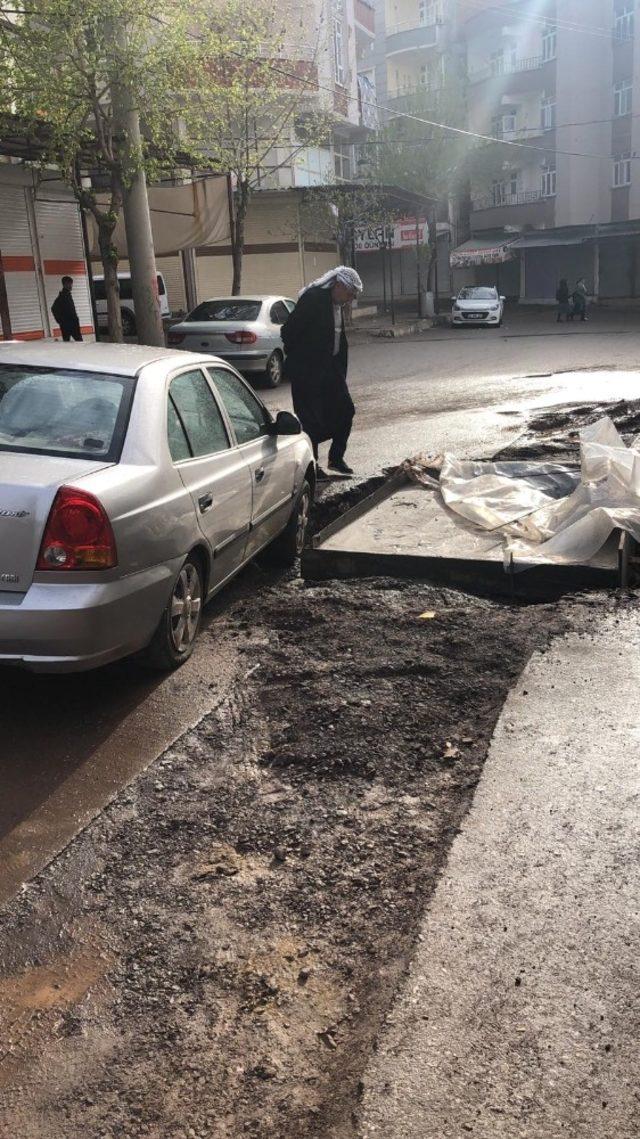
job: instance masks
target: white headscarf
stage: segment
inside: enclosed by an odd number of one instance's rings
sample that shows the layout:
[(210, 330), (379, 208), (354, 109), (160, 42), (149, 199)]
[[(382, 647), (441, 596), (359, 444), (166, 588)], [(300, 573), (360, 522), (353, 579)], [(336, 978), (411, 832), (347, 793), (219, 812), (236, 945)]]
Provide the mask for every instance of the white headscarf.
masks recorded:
[(353, 268), (346, 266), (338, 266), (303, 288), (299, 294), (299, 298), (310, 289), (316, 287), (327, 289), (331, 288), (337, 281), (356, 293), (363, 292), (363, 283), (358, 273)]

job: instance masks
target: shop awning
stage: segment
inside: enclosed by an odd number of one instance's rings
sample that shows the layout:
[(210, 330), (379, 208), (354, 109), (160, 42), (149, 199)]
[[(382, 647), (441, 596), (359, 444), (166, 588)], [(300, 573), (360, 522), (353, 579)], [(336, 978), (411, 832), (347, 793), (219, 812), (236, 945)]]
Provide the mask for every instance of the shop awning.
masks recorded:
[(469, 239), (450, 253), (450, 263), (452, 268), (461, 268), (489, 264), (500, 264), (515, 258), (514, 246), (515, 238), (480, 237)]
[(555, 235), (551, 233), (543, 235), (528, 234), (515, 240), (512, 247), (517, 250), (522, 249), (545, 248), (559, 246), (567, 246), (580, 245), (594, 240), (594, 234), (580, 235)]

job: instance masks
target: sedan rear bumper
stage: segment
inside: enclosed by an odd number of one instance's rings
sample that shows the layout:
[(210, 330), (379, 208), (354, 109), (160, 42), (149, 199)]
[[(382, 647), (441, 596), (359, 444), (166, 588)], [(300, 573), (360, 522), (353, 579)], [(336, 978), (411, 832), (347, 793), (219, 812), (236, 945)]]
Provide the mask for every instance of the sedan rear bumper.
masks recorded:
[(68, 672), (88, 670), (129, 655), (145, 647), (152, 638), (170, 594), (172, 585), (183, 559), (176, 560), (115, 581), (100, 583), (34, 582), (25, 594), (0, 592), (0, 663), (19, 665), (35, 671), (52, 672)]
[(253, 351), (255, 352), (231, 353), (222, 352), (218, 354), (220, 358), (231, 364), (240, 371), (249, 372), (260, 372), (265, 371), (269, 353), (264, 351)]

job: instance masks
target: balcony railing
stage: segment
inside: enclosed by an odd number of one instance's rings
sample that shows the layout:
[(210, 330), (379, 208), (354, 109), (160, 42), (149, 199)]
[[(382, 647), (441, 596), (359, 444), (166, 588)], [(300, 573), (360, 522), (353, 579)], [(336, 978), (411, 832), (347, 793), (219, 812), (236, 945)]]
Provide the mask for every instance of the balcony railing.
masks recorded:
[(523, 205), (538, 201), (543, 199), (543, 195), (538, 191), (525, 191), (517, 194), (492, 195), (472, 200), (472, 209), (474, 212), (480, 210)]
[(386, 32), (386, 36), (392, 36), (399, 33), (413, 31), (417, 29), (439, 25), (443, 23), (443, 19), (441, 14), (428, 17), (422, 21), (416, 21), (415, 19), (387, 27)]
[(532, 71), (540, 68), (546, 63), (551, 61), (540, 55), (510, 62), (510, 61), (495, 62), (481, 69), (474, 70), (469, 72), (469, 81), (473, 83), (493, 77), (506, 76), (523, 72)]

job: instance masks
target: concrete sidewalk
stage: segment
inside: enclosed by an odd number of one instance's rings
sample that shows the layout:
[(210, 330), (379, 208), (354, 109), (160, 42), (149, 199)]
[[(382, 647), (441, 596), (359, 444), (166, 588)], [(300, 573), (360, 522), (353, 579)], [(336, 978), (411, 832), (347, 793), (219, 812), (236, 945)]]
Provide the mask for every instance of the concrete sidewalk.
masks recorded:
[(593, 636), (571, 635), (532, 659), (503, 709), (473, 808), (454, 846), (429, 911), (408, 980), (365, 1082), (361, 1135), (405, 1139), (636, 1139), (640, 1134), (640, 916), (640, 654), (640, 614), (634, 605), (602, 623)]

